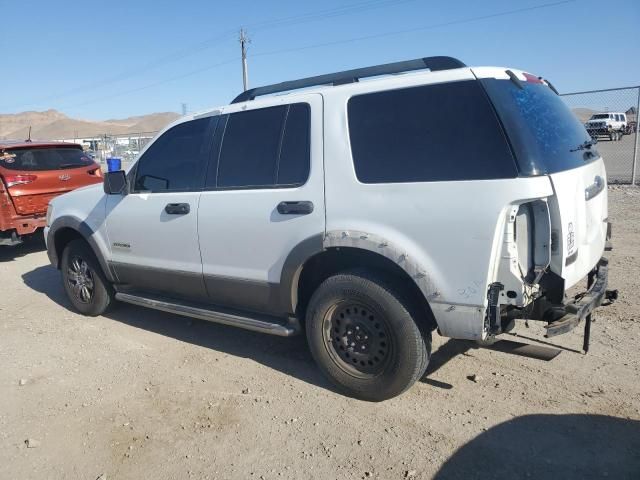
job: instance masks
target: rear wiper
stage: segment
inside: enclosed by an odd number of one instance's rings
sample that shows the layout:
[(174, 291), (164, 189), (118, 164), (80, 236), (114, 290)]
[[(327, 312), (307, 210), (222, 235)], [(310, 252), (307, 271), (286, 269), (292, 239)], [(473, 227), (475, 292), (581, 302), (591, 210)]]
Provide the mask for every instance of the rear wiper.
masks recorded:
[(80, 164), (62, 164), (58, 167), (61, 169), (75, 168), (79, 168), (85, 165)]
[(588, 149), (590, 149), (593, 145), (597, 144), (597, 139), (590, 139), (592, 140), (587, 140), (582, 143), (575, 148), (570, 150), (570, 152), (574, 152), (583, 150)]

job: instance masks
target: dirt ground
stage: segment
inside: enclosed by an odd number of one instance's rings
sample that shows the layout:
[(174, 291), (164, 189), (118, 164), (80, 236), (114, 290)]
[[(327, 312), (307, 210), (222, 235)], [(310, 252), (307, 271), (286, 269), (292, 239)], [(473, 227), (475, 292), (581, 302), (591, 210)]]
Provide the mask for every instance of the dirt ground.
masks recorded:
[[(45, 252), (38, 242), (0, 251), (0, 479), (248, 479), (559, 478), (640, 478), (640, 355), (638, 345), (640, 328), (640, 188), (614, 187), (610, 189), (610, 216), (614, 222), (614, 251), (608, 254), (611, 260), (610, 287), (620, 289), (620, 301), (599, 311), (592, 329), (592, 345), (588, 356), (571, 350), (581, 349), (582, 329), (548, 340), (567, 349), (549, 362), (435, 337), (434, 353), (427, 376), (401, 397), (379, 404), (360, 402), (337, 394), (314, 366), (303, 337), (288, 339), (271, 337), (122, 304), (106, 317), (84, 318), (69, 310), (58, 272), (48, 264)], [(533, 343), (532, 339), (543, 339), (541, 326), (518, 326), (519, 338), (508, 335), (507, 340)]]

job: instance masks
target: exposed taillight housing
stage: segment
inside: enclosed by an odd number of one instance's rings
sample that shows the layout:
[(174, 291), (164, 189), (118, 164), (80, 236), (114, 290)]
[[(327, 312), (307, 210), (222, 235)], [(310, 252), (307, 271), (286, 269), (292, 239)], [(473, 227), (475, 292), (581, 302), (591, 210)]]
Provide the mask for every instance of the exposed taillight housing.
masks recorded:
[(37, 175), (7, 175), (3, 178), (8, 189), (9, 188), (20, 185), (28, 184), (33, 182), (37, 180)]

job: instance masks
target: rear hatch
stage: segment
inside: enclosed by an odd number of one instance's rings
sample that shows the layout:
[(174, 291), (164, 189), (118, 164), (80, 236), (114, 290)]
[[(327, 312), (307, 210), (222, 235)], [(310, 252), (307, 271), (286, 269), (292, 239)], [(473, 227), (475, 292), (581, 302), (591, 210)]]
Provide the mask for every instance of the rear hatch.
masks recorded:
[(39, 214), (46, 212), (49, 201), (54, 197), (77, 188), (102, 181), (100, 168), (80, 147), (47, 145), (41, 146), (36, 145), (3, 149), (0, 153), (0, 179), (5, 185), (17, 213), (21, 215)]
[(547, 175), (552, 183), (554, 195), (548, 199), (551, 219), (552, 243), (551, 270), (564, 278), (567, 289), (579, 281), (598, 263), (605, 247), (607, 228), (607, 186), (604, 162), (584, 127), (562, 100), (547, 84), (535, 76), (516, 70), (509, 71), (492, 69), (478, 69), (476, 73), (489, 96), (509, 138), (517, 160), (520, 177)]

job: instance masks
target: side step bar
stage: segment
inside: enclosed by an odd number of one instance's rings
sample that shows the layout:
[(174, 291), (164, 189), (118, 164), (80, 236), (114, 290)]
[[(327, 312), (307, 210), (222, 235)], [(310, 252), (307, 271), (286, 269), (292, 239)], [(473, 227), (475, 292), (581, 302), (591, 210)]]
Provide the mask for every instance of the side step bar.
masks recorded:
[(246, 314), (224, 309), (214, 310), (173, 300), (140, 296), (121, 292), (117, 292), (115, 298), (120, 301), (179, 315), (195, 318), (212, 322), (241, 328), (262, 333), (286, 337), (295, 335), (300, 332), (300, 326), (297, 320), (293, 318), (288, 320), (257, 314), (250, 316)]

